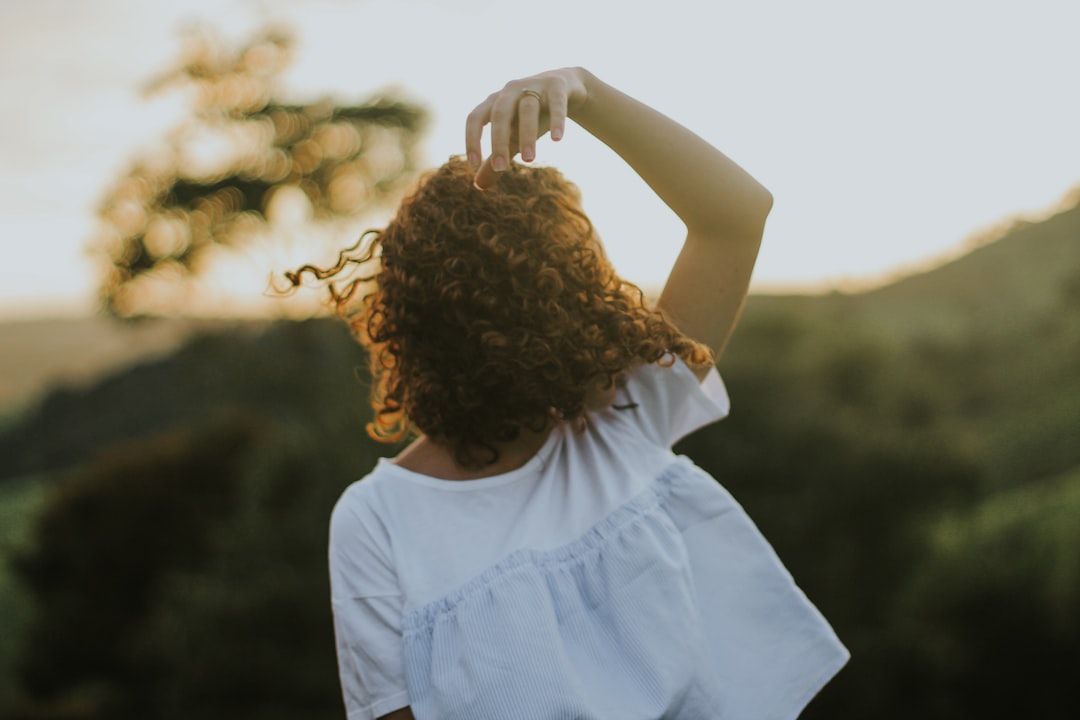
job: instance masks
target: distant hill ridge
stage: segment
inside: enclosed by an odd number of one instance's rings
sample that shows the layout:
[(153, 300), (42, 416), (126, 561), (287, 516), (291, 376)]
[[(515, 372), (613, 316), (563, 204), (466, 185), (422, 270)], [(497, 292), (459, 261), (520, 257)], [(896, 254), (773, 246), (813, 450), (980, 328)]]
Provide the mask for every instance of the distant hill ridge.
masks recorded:
[(123, 370), (138, 362), (171, 354), (195, 333), (219, 331), (240, 321), (214, 319), (172, 318), (123, 323), (104, 317), (90, 317), (0, 322), (0, 408), (26, 404), (55, 386), (87, 387), (109, 374)]
[[(1011, 322), (1052, 309), (1062, 297), (1080, 306), (1080, 188), (1075, 190), (1056, 214), (1037, 222), (1017, 221), (1002, 236), (934, 269), (908, 275), (879, 288), (842, 295), (861, 307), (867, 324), (887, 326), (890, 333), (919, 334), (955, 331), (957, 324)], [(55, 385), (86, 386), (106, 374), (119, 371), (146, 358), (161, 357), (178, 349), (187, 338), (198, 332), (266, 322), (236, 319), (165, 318), (130, 324), (117, 323), (102, 317), (0, 322), (0, 408), (13, 403), (23, 404)], [(787, 306), (792, 298), (804, 298), (813, 305), (812, 295), (754, 295), (749, 313), (780, 300)], [(835, 298), (818, 304), (835, 304)]]
[[(922, 367), (952, 400), (957, 422), (985, 433), (1004, 432), (1010, 439), (1027, 433), (1062, 441), (1060, 435), (1040, 430), (1075, 422), (1080, 435), (1080, 417), (1073, 417), (1080, 402), (1080, 257), (1080, 197), (1072, 205), (1039, 222), (1016, 223), (1004, 236), (944, 265), (866, 292), (817, 296), (752, 296), (723, 366), (731, 368), (767, 357), (779, 358), (791, 332), (806, 339), (797, 351), (827, 359), (837, 346), (858, 337), (874, 338), (882, 350), (870, 349), (870, 360), (883, 351), (894, 355), (889, 383), (904, 382), (903, 367)], [(201, 346), (222, 354), (201, 360), (194, 348), (180, 349), (194, 334), (220, 335), (229, 328), (272, 329), (278, 322), (229, 320), (155, 320), (129, 326), (96, 319), (0, 324), (0, 344), (6, 349), (0, 361), (0, 407), (28, 399), (53, 387), (64, 391), (40, 405), (45, 414), (30, 409), (26, 418), (8, 417), (6, 433), (0, 426), (0, 450), (19, 454), (31, 437), (36, 461), (8, 462), (13, 472), (33, 472), (50, 454), (74, 461), (87, 446), (68, 418), (46, 417), (61, 407), (90, 423), (96, 407), (121, 401), (107, 389), (127, 387), (131, 366), (152, 360), (138, 375), (151, 386), (184, 382), (170, 377), (195, 363), (214, 362), (222, 373), (245, 371), (229, 359), (245, 357), (248, 363), (259, 363), (259, 345), (294, 343), (288, 336), (314, 338), (325, 330), (276, 331), (269, 336), (234, 331)], [(224, 382), (215, 388), (214, 405), (225, 404), (232, 387), (250, 383)], [(335, 354), (342, 358), (344, 336), (339, 326), (333, 331)], [(60, 429), (74, 446), (64, 449), (52, 446)], [(115, 424), (120, 439), (141, 425)], [(817, 370), (806, 364), (806, 382), (818, 384)], [(1026, 417), (1024, 427), (1012, 428), (1010, 416)], [(100, 426), (92, 435), (95, 443), (108, 442)], [(1072, 457), (1071, 451), (1054, 448), (1053, 457)], [(797, 369), (793, 366), (775, 369), (781, 375)], [(858, 352), (842, 362), (860, 362)], [(1061, 472), (1060, 462), (1046, 469)], [(164, 415), (156, 425), (168, 424)]]
[[(1080, 307), (1080, 196), (1080, 192), (1072, 194), (1073, 202), (1048, 218), (1037, 222), (1017, 221), (997, 240), (980, 246), (963, 256), (929, 271), (908, 276), (882, 287), (860, 294), (860, 302), (872, 312), (885, 314), (908, 330), (917, 330), (922, 323), (936, 324), (934, 316), (951, 316), (982, 330), (1005, 329), (1048, 312), (1055, 312), (1064, 307)], [(905, 324), (900, 318), (911, 318)], [(901, 329), (890, 323), (893, 330)]]

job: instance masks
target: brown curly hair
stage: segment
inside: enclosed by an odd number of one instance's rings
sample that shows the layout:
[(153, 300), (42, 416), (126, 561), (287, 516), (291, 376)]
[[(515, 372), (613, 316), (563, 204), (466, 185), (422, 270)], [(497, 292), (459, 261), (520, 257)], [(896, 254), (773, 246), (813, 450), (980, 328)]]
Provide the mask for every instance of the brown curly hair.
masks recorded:
[[(695, 368), (713, 362), (709, 349), (684, 335), (656, 310), (648, 309), (641, 289), (616, 275), (587, 216), (581, 211), (579, 190), (554, 168), (512, 164), (486, 192), (473, 187), (473, 168), (459, 157), (428, 173), (383, 231), (370, 231), (330, 269), (308, 265), (286, 275), (295, 287), (305, 272), (330, 281), (350, 266), (378, 259), (377, 273), (339, 287), (327, 284), (338, 311), (370, 354), (374, 419), (367, 431), (377, 441), (399, 441), (412, 427), (449, 447), (462, 468), (481, 468), (499, 458), (494, 444), (514, 440), (522, 428), (542, 430), (553, 416), (575, 422), (584, 416), (586, 395), (591, 388), (607, 386), (635, 363), (673, 362), (676, 355)], [(349, 300), (372, 278), (377, 288), (357, 304)]]

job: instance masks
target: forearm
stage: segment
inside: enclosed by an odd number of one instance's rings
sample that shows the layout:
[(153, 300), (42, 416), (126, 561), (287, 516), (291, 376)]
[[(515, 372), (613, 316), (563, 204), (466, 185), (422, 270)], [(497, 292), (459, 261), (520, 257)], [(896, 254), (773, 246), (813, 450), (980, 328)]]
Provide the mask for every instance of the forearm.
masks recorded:
[(687, 226), (690, 236), (729, 237), (745, 237), (748, 233), (758, 240), (772, 203), (771, 194), (739, 166), (718, 150), (678, 123), (603, 82), (587, 71), (579, 68), (586, 93), (585, 99), (568, 107), (570, 117), (622, 157)]
[[(685, 223), (688, 234), (657, 305), (686, 335), (709, 346), (718, 357), (728, 342), (745, 299), (772, 198), (769, 192), (731, 160), (690, 131), (656, 111), (609, 86), (581, 68), (564, 68), (509, 82), (478, 105), (466, 118), (466, 153), (477, 170), (473, 181), (479, 189), (492, 188), (516, 151), (529, 161), (534, 157), (536, 140), (550, 130), (554, 140), (560, 139), (568, 116), (619, 154)], [(483, 161), (481, 142), (484, 125), (491, 124), (491, 156)], [(708, 371), (698, 367), (699, 379)]]

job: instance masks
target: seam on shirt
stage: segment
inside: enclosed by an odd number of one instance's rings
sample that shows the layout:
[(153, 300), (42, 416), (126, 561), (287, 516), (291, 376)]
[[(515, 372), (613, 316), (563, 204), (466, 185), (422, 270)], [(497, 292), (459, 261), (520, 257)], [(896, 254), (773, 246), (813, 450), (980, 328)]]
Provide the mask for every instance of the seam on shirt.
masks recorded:
[(402, 597), (401, 591), (396, 593), (383, 593), (360, 595), (348, 595), (338, 599), (338, 601), (343, 600), (364, 600), (384, 598)]
[(664, 504), (674, 491), (674, 486), (681, 474), (696, 471), (696, 466), (686, 458), (677, 456), (673, 462), (645, 489), (606, 516), (575, 540), (547, 551), (521, 547), (446, 595), (404, 613), (401, 626), (403, 636), (421, 632), (442, 614), (449, 612), (466, 599), (517, 568), (528, 566), (548, 569), (579, 560), (586, 554), (602, 547), (609, 538), (618, 534), (637, 519), (651, 513)]

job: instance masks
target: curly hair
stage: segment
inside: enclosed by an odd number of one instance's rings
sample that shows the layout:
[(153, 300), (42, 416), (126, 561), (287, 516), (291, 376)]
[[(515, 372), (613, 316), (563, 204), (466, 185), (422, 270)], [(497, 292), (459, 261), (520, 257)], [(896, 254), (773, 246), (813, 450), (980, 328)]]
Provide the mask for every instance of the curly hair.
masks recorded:
[[(399, 441), (413, 428), (448, 446), (461, 467), (480, 469), (499, 458), (494, 444), (514, 440), (522, 429), (542, 430), (553, 417), (575, 422), (584, 416), (586, 395), (591, 388), (608, 386), (635, 363), (672, 363), (676, 355), (695, 368), (713, 362), (709, 349), (683, 334), (661, 314), (647, 306), (641, 289), (616, 275), (587, 216), (581, 211), (579, 190), (554, 168), (512, 164), (486, 192), (473, 187), (473, 168), (459, 157), (426, 174), (384, 230), (367, 232), (356, 246), (342, 253), (335, 267), (323, 269), (308, 265), (286, 275), (295, 287), (305, 271), (329, 282), (351, 265), (378, 261), (376, 274), (339, 287), (327, 282), (331, 298), (359, 341), (369, 350), (373, 381), (371, 402), (376, 415), (367, 432), (378, 441)], [(357, 303), (351, 299), (372, 278), (376, 288)]]

